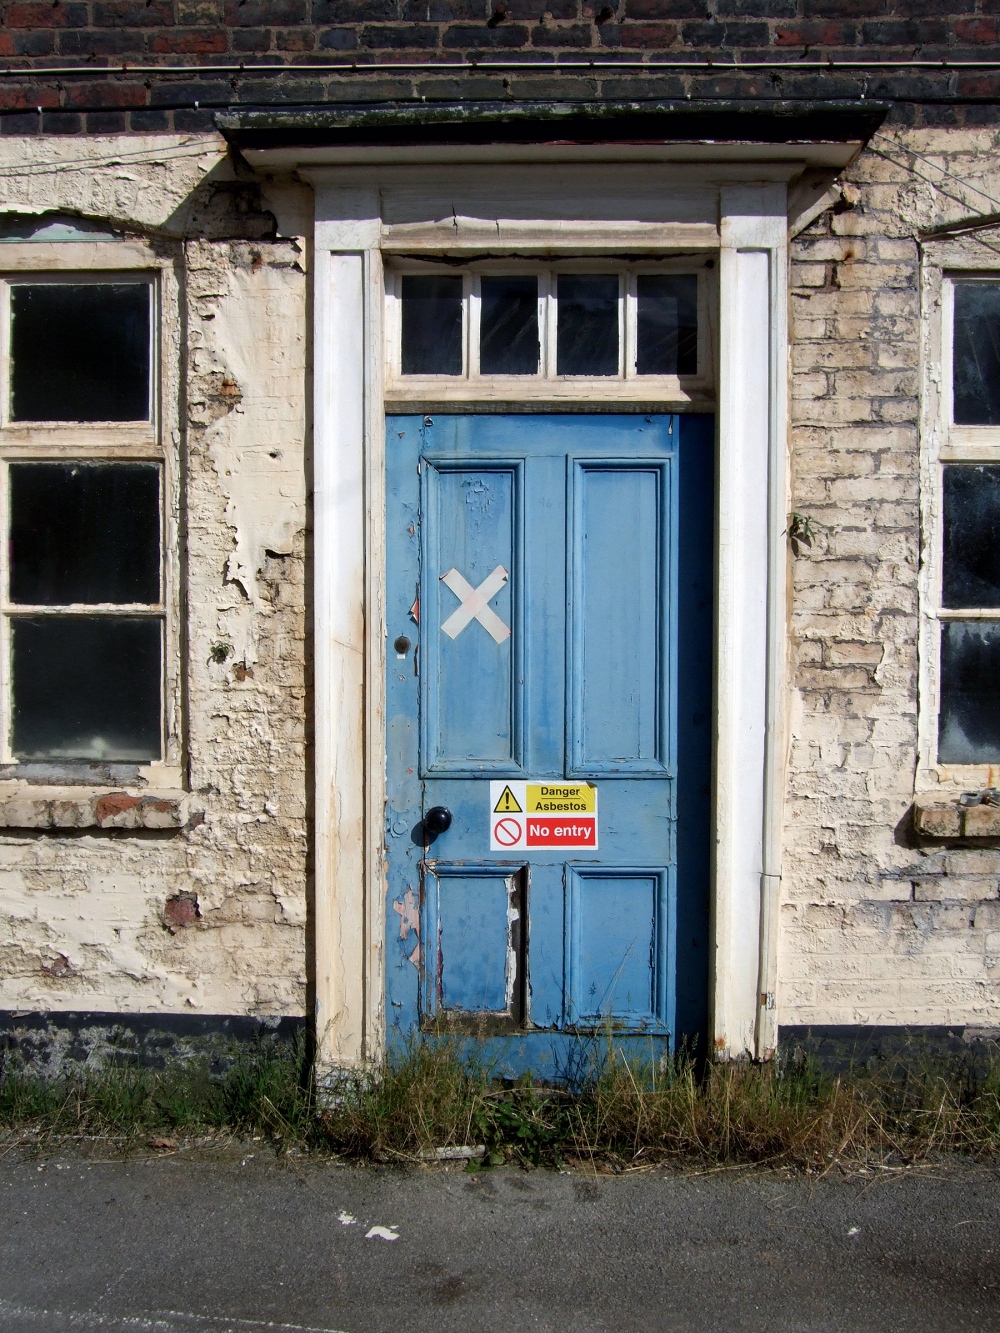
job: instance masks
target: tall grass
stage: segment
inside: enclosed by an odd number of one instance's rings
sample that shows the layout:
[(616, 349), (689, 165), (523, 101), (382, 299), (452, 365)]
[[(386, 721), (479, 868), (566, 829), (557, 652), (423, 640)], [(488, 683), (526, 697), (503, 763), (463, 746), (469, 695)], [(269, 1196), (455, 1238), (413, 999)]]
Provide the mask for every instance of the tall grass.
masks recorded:
[(126, 1147), (159, 1136), (233, 1135), (267, 1137), (279, 1146), (381, 1161), (415, 1159), (437, 1148), (482, 1145), (487, 1165), (510, 1159), (533, 1165), (598, 1160), (614, 1171), (663, 1161), (714, 1166), (769, 1163), (823, 1172), (835, 1165), (911, 1162), (957, 1153), (990, 1160), (1000, 1159), (1000, 1062), (976, 1072), (967, 1066), (920, 1070), (898, 1067), (834, 1078), (807, 1064), (718, 1063), (700, 1071), (689, 1058), (642, 1065), (609, 1045), (595, 1055), (590, 1073), (573, 1088), (539, 1086), (527, 1076), (515, 1082), (496, 1080), (490, 1067), (447, 1039), (415, 1042), (377, 1071), (346, 1074), (318, 1095), (303, 1049), (262, 1044), (235, 1056), (221, 1075), (202, 1068), (161, 1072), (117, 1066), (50, 1082), (11, 1067), (0, 1078), (0, 1127), (15, 1141), (94, 1136)]

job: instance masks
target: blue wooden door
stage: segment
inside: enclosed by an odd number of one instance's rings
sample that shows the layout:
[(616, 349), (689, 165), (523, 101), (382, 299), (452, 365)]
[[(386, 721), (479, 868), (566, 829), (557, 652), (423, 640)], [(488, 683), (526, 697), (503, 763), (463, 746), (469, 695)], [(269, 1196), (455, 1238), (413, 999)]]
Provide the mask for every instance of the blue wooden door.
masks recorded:
[[(387, 991), (390, 1043), (418, 1029), (459, 1032), (500, 1043), (505, 1066), (552, 1073), (567, 1064), (580, 1040), (608, 1030), (671, 1047), (703, 1036), (706, 1016), (712, 650), (713, 420), (704, 416), (580, 415), (394, 416), (387, 423), (387, 742)], [(495, 808), (512, 810), (546, 782), (573, 783), (596, 803), (596, 844), (490, 850)]]

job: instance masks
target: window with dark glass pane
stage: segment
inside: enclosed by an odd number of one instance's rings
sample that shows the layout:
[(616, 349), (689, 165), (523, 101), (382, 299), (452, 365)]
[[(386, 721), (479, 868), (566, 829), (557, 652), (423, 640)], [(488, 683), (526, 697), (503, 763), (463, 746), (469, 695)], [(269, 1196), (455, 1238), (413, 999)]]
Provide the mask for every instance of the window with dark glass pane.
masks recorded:
[(1000, 762), (1000, 625), (993, 621), (945, 621), (941, 628), (941, 680), (938, 757), (940, 762), (962, 764)]
[(1000, 465), (949, 465), (944, 468), (943, 487), (944, 547), (942, 605), (947, 608), (985, 608), (1000, 607)]
[(11, 287), (10, 411), (13, 421), (91, 422), (148, 420), (150, 415), (150, 284), (146, 282), (120, 283), (14, 283)]
[(45, 617), (15, 616), (11, 623), (12, 705), (11, 747), (21, 760), (60, 759), (144, 762), (161, 757), (162, 624), (159, 618), (54, 615)]
[(112, 603), (160, 603), (160, 468), (154, 464), (112, 463), (12, 463), (10, 467), (10, 601), (30, 605), (56, 605)]
[(953, 377), (953, 420), (960, 425), (1000, 425), (1000, 284), (983, 282), (955, 282), (954, 288)]
[(619, 373), (619, 280), (617, 275), (563, 274), (558, 277), (557, 292), (557, 375), (611, 376)]
[(481, 279), (480, 326), (480, 369), (482, 374), (537, 374), (539, 367), (538, 284), (535, 276), (485, 276)]
[(697, 373), (697, 277), (693, 275), (654, 275), (638, 275), (637, 282), (637, 373), (641, 375), (693, 375)]
[[(11, 746), (18, 759), (148, 761), (161, 755), (162, 624), (160, 617), (125, 614), (126, 604), (156, 606), (161, 602), (160, 467), (154, 463), (13, 463), (9, 467), (9, 598), (12, 605), (58, 607), (53, 615), (14, 614), (11, 619)], [(64, 614), (63, 608), (89, 605), (123, 606), (122, 613)]]
[(401, 343), (402, 374), (407, 375), (461, 375), (463, 368), (463, 280), (460, 276), (408, 275), (402, 277), (401, 290), (402, 318)]

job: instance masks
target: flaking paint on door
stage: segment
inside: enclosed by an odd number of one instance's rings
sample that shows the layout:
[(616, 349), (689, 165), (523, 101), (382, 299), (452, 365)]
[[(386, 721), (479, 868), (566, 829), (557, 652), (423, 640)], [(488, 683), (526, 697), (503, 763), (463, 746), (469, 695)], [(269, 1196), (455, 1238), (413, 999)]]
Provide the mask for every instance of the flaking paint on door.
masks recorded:
[[(453, 1031), (495, 1043), (503, 1067), (552, 1074), (569, 1068), (583, 1041), (612, 1029), (617, 1040), (670, 1047), (703, 1037), (706, 1016), (712, 653), (713, 419), (705, 416), (576, 415), (390, 417), (387, 424), (387, 528), (388, 903), (387, 991), (390, 1044), (419, 1029)], [(598, 786), (599, 850), (490, 853), (489, 781), (500, 779), (578, 779)], [(452, 814), (449, 828), (435, 835), (424, 821), (429, 810), (444, 807)]]

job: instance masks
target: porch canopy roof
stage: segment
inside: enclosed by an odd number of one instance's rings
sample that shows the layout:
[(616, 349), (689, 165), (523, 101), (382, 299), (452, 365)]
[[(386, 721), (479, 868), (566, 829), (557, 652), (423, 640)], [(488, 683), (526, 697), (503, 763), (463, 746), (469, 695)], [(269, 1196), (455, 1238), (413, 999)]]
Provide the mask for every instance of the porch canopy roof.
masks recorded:
[(596, 99), (522, 102), (392, 102), (313, 107), (231, 109), (217, 114), (216, 123), (229, 142), (256, 167), (279, 170), (303, 166), (404, 164), (408, 162), (575, 161), (599, 160), (680, 162), (787, 161), (818, 168), (841, 169), (850, 163), (887, 116), (890, 104), (864, 100), (754, 100), (612, 101)]

